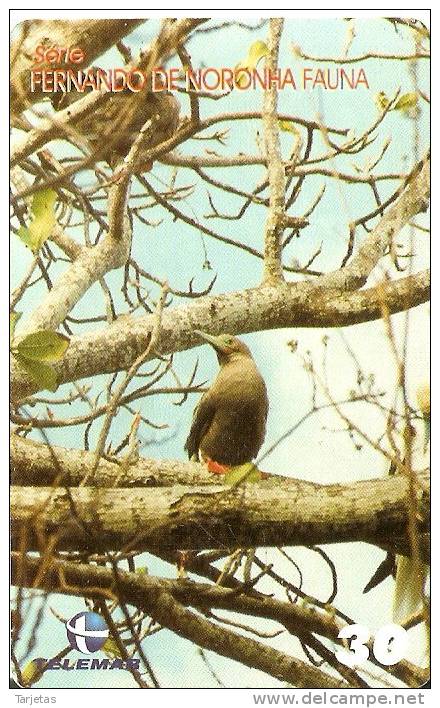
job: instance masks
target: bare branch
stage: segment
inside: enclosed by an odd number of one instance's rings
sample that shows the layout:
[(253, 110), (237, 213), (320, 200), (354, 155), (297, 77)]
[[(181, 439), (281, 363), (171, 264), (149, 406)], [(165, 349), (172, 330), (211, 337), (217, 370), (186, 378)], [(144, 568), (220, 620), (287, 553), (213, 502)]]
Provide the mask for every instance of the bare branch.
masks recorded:
[[(249, 637), (245, 637), (208, 621), (183, 606), (169, 591), (177, 587), (179, 583), (175, 583), (118, 571), (118, 583), (124, 594), (120, 600), (131, 603), (142, 610), (163, 626), (188, 639), (197, 645), (238, 661), (247, 666), (258, 669), (288, 683), (302, 688), (307, 687), (343, 688), (348, 686), (345, 681), (334, 678), (322, 671), (292, 656), (284, 653)], [(89, 591), (91, 574), (98, 584), (114, 586), (114, 575), (107, 569), (57, 561), (55, 561), (44, 572), (39, 574), (39, 584), (56, 592), (69, 592), (62, 580), (68, 581), (72, 594), (79, 594), (94, 597), (93, 592)], [(39, 562), (29, 558), (18, 558), (14, 556), (14, 570), (20, 575), (20, 582), (29, 585), (34, 583), (38, 575)], [(226, 591), (214, 588), (217, 597)], [(187, 597), (188, 604), (195, 604)], [(212, 588), (205, 586), (209, 592)]]
[[(285, 201), (285, 171), (283, 167), (279, 135), (279, 126), (277, 118), (277, 102), (278, 96), (275, 84), (271, 84), (269, 88), (265, 90), (262, 116), (264, 131), (264, 137), (269, 187), (269, 208), (266, 220), (265, 231), (264, 266), (264, 282), (273, 285), (284, 280), (281, 258), (282, 254), (282, 237), (284, 229)], [(268, 47), (269, 54), (266, 60), (266, 68), (275, 75), (278, 65), (279, 44), (283, 26), (283, 19), (270, 19), (269, 24)]]
[(339, 57), (325, 56), (312, 56), (305, 53), (297, 46), (293, 46), (293, 51), (296, 57), (300, 58), (307, 61), (317, 62), (319, 64), (333, 63), (336, 64), (351, 64), (365, 61), (369, 59), (390, 60), (406, 62), (407, 61), (413, 61), (421, 59), (430, 59), (430, 54), (425, 52), (419, 52), (412, 54), (388, 54), (377, 52), (367, 52), (363, 54), (352, 57), (343, 56)]

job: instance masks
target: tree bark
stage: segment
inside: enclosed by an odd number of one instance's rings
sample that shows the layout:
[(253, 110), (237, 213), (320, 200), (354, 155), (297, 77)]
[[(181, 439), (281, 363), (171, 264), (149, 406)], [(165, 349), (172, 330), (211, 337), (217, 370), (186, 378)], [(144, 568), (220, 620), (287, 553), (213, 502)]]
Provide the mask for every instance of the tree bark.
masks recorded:
[[(72, 449), (38, 443), (13, 434), (10, 439), (11, 473), (11, 484), (26, 486), (50, 486), (56, 483), (73, 487), (78, 486), (90, 472), (94, 463), (94, 453), (79, 449)], [(161, 460), (140, 457), (135, 464), (125, 466), (102, 458), (93, 479), (94, 487), (114, 487), (118, 479), (117, 487), (150, 487), (180, 485), (211, 485), (214, 477), (207, 470), (205, 465), (192, 462), (187, 463), (180, 460)]]
[[(138, 26), (146, 21), (143, 19), (115, 19), (95, 20), (34, 20), (28, 23), (23, 23), (21, 28), (24, 33), (24, 40), (16, 39), (11, 48), (11, 74), (10, 78), (12, 111), (17, 114), (21, 113), (29, 104), (41, 99), (42, 95), (38, 92), (31, 92), (29, 76), (31, 68), (46, 69), (55, 68), (72, 69), (77, 70), (86, 68), (99, 56)], [(42, 43), (46, 48), (53, 47), (78, 47), (84, 51), (85, 61), (80, 65), (67, 62), (51, 64), (45, 62), (35, 65), (34, 58), (36, 47)]]
[[(282, 287), (261, 287), (213, 296), (201, 297), (190, 304), (164, 310), (158, 347), (161, 354), (183, 351), (201, 344), (193, 329), (201, 329), (215, 335), (226, 332), (236, 335), (250, 332), (289, 327), (335, 327), (348, 326), (381, 318), (385, 303), (391, 315), (429, 301), (429, 270), (421, 273), (352, 293), (318, 287), (315, 283), (296, 282)], [(73, 338), (64, 358), (56, 368), (60, 383), (128, 369), (135, 359), (147, 348), (154, 317), (147, 315), (140, 317), (123, 317), (104, 329)], [(18, 366), (13, 366), (11, 396), (17, 399), (35, 392), (36, 387)]]
[[(125, 548), (131, 550), (233, 548), (263, 546), (287, 546), (364, 541), (407, 555), (411, 552), (407, 538), (408, 506), (408, 480), (402, 475), (348, 484), (321, 486), (310, 491), (293, 479), (285, 480), (275, 477), (256, 484), (244, 484), (237, 487), (214, 486), (135, 489), (12, 487), (11, 496), (12, 536), (15, 544), (25, 528), (31, 548), (38, 549), (48, 534), (56, 534), (58, 549), (100, 551)], [(420, 486), (420, 532), (427, 532), (429, 493)], [(419, 482), (426, 483), (426, 476), (420, 475)]]

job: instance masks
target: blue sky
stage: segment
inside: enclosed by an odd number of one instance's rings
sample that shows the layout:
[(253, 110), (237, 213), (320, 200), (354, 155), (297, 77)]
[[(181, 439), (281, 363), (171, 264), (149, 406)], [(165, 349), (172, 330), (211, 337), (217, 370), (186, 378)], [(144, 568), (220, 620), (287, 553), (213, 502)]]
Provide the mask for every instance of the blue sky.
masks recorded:
[[(288, 329), (244, 335), (267, 382), (271, 407), (266, 442), (268, 447), (310, 408), (311, 386), (299, 358), (309, 350), (317, 360), (322, 355), (322, 337), (328, 334), (329, 379), (336, 396), (344, 397), (354, 386), (356, 371), (347, 354), (347, 341), (365, 368), (387, 392), (386, 399), (391, 402), (395, 385), (395, 367), (381, 321), (338, 330)], [(174, 222), (159, 206), (148, 211), (148, 219), (164, 219), (156, 229), (136, 224), (132, 254), (145, 269), (170, 282), (173, 288), (185, 288), (194, 276), (194, 286), (202, 290), (217, 273), (214, 294), (258, 285), (262, 272), (262, 263), (239, 249), (231, 250), (181, 222)], [(264, 470), (326, 483), (352, 481), (386, 474), (385, 460), (369, 447), (357, 452), (346, 434), (336, 431), (342, 424), (332, 411), (314, 415), (264, 461)], [(286, 253), (285, 262), (306, 262), (323, 241), (322, 253), (314, 263), (315, 268), (327, 270), (337, 267), (346, 249), (349, 222), (376, 206), (370, 188), (326, 179), (318, 175), (308, 178), (291, 214), (301, 215), (326, 182), (326, 192), (300, 239), (294, 239)], [(327, 124), (351, 129), (358, 135), (374, 122), (377, 112), (374, 97), (380, 90), (391, 96), (400, 87), (402, 94), (414, 89), (407, 63), (372, 59), (362, 63), (371, 89), (335, 91), (283, 91), (279, 97), (279, 110), (314, 120), (319, 113)], [(374, 630), (391, 619), (392, 581), (366, 596), (360, 594), (382, 554), (361, 543), (326, 548), (338, 567), (339, 585), (336, 605)], [(214, 681), (192, 645), (164, 630), (144, 642), (145, 650), (164, 686), (211, 686)], [(304, 53), (314, 55), (340, 55), (346, 38), (347, 24), (339, 19), (298, 19), (286, 22), (280, 52), (280, 65), (298, 70), (314, 64), (293, 58), (291, 44), (299, 45)], [(183, 448), (196, 398), (192, 396), (184, 406), (176, 407), (166, 396), (149, 397), (140, 404), (146, 418), (171, 425), (167, 431), (141, 430), (141, 437), (149, 442), (141, 452), (148, 457), (184, 459)], [(375, 172), (404, 172), (413, 162), (414, 122), (397, 112), (391, 112), (376, 132), (378, 138), (358, 157), (337, 158), (336, 167), (349, 171), (378, 155), (385, 139), (391, 138), (390, 146)], [(199, 34), (189, 45), (193, 65), (233, 66), (243, 59), (251, 42), (266, 38), (266, 26), (252, 32), (238, 28), (226, 28), (215, 34)], [(203, 220), (210, 210), (204, 186), (176, 205), (187, 214), (226, 235), (263, 250), (265, 208), (254, 205), (240, 221)], [(368, 52), (411, 53), (415, 44), (410, 30), (395, 31), (390, 24), (378, 19), (356, 21), (356, 34), (350, 49), (350, 56)], [(414, 388), (428, 376), (428, 309), (425, 304), (411, 313), (408, 352), (409, 393), (414, 403)], [(263, 131), (259, 121), (225, 125), (230, 128), (226, 147), (192, 140), (182, 148), (182, 153), (197, 154), (209, 146), (223, 154), (257, 151), (257, 134)], [(323, 599), (330, 591), (328, 572), (316, 555), (305, 549), (291, 549), (291, 554), (302, 566), (306, 591)], [(218, 674), (231, 686), (277, 686), (277, 680), (213, 655), (209, 657)], [(64, 627), (47, 609), (32, 656), (51, 656), (66, 645)], [(261, 110), (262, 91), (235, 92), (220, 102), (202, 101), (202, 117), (225, 111)], [(216, 357), (207, 346), (179, 354), (174, 361), (183, 380), (192, 369), (197, 356), (201, 360), (197, 381), (212, 379), (217, 369)], [(38, 687), (108, 685), (107, 674), (83, 672), (52, 672), (43, 677)], [(215, 178), (249, 189), (266, 175), (263, 166), (218, 169), (210, 171)], [(413, 242), (417, 254), (413, 268), (415, 272), (429, 263), (427, 234), (407, 230), (401, 234), (401, 244)], [(358, 424), (374, 434), (384, 427), (380, 414), (365, 403), (349, 409)], [(19, 282), (31, 259), (28, 251), (12, 236), (12, 286)], [(104, 310), (100, 288), (92, 287), (72, 313), (78, 317)], [(155, 35), (160, 23), (153, 19), (134, 31), (126, 41), (135, 52)], [(82, 600), (52, 595), (47, 603), (66, 619), (83, 608)], [(73, 428), (48, 431), (51, 443), (82, 448), (82, 433)], [(243, 200), (212, 189), (213, 200), (220, 212), (236, 213)], [(163, 189), (168, 182), (172, 168), (155, 164), (149, 178), (154, 188)], [(419, 121), (420, 157), (428, 143), (428, 110), (422, 101)], [(126, 307), (119, 293), (123, 275), (118, 270), (105, 278), (112, 290), (120, 313)], [(111, 438), (116, 442), (125, 435), (131, 419), (122, 412), (112, 427)], [(149, 573), (174, 577), (176, 569), (146, 556)], [(29, 312), (45, 291), (41, 284), (24, 297), (18, 309)], [(274, 550), (262, 550), (259, 557), (273, 561), (280, 572), (292, 573)], [(428, 62), (419, 62), (419, 88), (429, 93)], [(282, 635), (271, 643), (286, 651), (296, 653), (291, 639)], [(193, 184), (195, 175), (184, 169), (178, 171), (176, 185)], [(398, 340), (403, 341), (404, 314), (392, 318)], [(295, 137), (290, 133), (281, 134), (283, 155), (288, 155)], [(101, 66), (120, 66), (121, 60), (117, 52), (109, 52)], [(85, 410), (76, 405), (57, 408), (57, 413), (72, 416)], [(386, 199), (398, 183), (379, 183), (381, 199)], [(383, 263), (371, 276), (369, 284), (383, 277)], [(286, 343), (292, 339), (298, 340), (298, 354), (292, 354)], [(92, 447), (100, 431), (99, 423), (92, 427), (90, 438)], [(133, 683), (130, 676), (117, 675), (117, 685)], [(314, 155), (327, 151), (323, 140), (319, 137)], [(28, 628), (39, 604), (32, 600)], [(84, 173), (77, 183), (89, 185), (90, 175)], [(94, 383), (96, 393), (106, 379), (100, 376)], [(204, 270), (205, 250), (213, 271)], [(26, 637), (25, 630), (17, 652), (20, 657)], [(81, 242), (80, 229), (68, 231)], [(61, 396), (71, 388), (65, 385), (55, 394)], [(416, 222), (426, 225), (426, 216), (418, 215)], [(64, 147), (54, 144), (54, 151), (60, 155)], [(188, 112), (183, 98), (181, 114)], [(91, 325), (78, 327), (78, 333)], [(302, 279), (291, 274), (289, 280)]]

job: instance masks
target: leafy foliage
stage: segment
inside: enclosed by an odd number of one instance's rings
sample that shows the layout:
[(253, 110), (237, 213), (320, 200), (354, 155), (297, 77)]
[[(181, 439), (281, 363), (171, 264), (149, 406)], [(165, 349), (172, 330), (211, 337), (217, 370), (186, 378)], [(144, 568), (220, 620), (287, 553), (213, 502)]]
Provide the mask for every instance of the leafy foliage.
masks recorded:
[(249, 48), (247, 56), (245, 59), (237, 64), (234, 69), (236, 77), (235, 82), (240, 87), (245, 84), (246, 80), (245, 76), (239, 74), (239, 72), (244, 70), (251, 71), (255, 69), (262, 58), (268, 55), (269, 51), (265, 42), (261, 40), (256, 40)]
[(56, 222), (55, 211), (55, 203), (57, 198), (57, 194), (54, 190), (46, 189), (38, 192), (34, 195), (31, 209), (32, 215), (32, 219), (28, 227), (21, 226), (18, 231), (18, 235), (25, 245), (29, 247), (33, 253), (37, 253), (49, 236)]
[(37, 682), (42, 677), (41, 668), (41, 664), (44, 663), (44, 659), (37, 658), (29, 661), (21, 672), (21, 676), (24, 686), (30, 686)]
[(11, 346), (13, 354), (23, 368), (28, 372), (31, 377), (40, 388), (55, 391), (58, 386), (58, 382), (56, 373), (51, 364), (55, 363), (63, 357), (70, 343), (70, 339), (64, 335), (50, 330), (44, 330), (31, 333), (24, 338), (15, 347), (13, 344), (13, 338), (15, 327), (18, 317), (12, 317), (20, 313), (11, 313), (11, 338), (12, 342)]
[(262, 477), (261, 471), (256, 467), (254, 463), (251, 462), (231, 467), (225, 476), (225, 483), (231, 485), (237, 485), (242, 482), (251, 483), (255, 483), (261, 481)]

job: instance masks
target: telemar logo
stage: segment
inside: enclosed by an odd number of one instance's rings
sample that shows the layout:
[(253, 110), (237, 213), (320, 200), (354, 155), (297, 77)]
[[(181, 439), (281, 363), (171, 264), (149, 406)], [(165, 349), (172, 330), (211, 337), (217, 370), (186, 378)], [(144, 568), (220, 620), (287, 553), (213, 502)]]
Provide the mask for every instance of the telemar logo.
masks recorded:
[[(107, 652), (105, 644), (109, 638), (109, 629), (103, 617), (96, 612), (84, 611), (75, 615), (65, 623), (67, 637), (71, 648), (84, 654), (92, 654), (102, 649), (108, 654), (114, 654), (114, 647)], [(52, 670), (62, 670), (66, 671), (79, 670), (110, 670), (114, 669), (131, 670), (139, 670), (140, 662), (139, 658), (129, 657), (125, 660), (117, 656), (110, 658), (82, 658), (78, 659), (66, 658), (60, 659), (54, 658), (50, 659), (40, 658), (33, 659), (28, 666), (30, 671), (41, 673)]]
[(66, 624), (67, 637), (71, 647), (85, 654), (91, 654), (102, 648), (109, 635), (109, 630), (103, 617), (99, 614), (95, 612), (80, 612), (70, 619)]
[[(84, 654), (92, 654), (103, 648), (109, 636), (109, 629), (102, 615), (95, 612), (84, 611), (75, 615), (66, 622), (66, 630), (69, 643), (72, 648)], [(131, 657), (125, 661), (117, 657), (113, 659), (80, 659), (74, 662), (68, 659), (50, 662), (47, 668), (52, 669), (61, 668), (67, 670), (77, 669), (81, 670), (92, 669), (139, 669), (139, 659)]]

